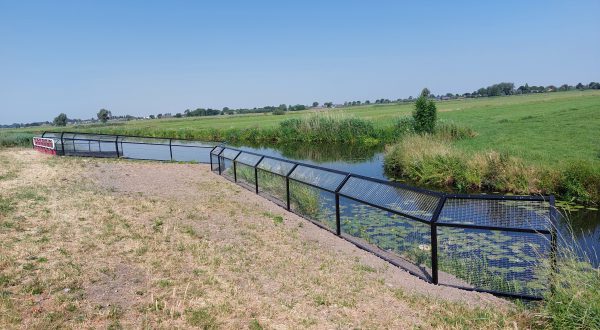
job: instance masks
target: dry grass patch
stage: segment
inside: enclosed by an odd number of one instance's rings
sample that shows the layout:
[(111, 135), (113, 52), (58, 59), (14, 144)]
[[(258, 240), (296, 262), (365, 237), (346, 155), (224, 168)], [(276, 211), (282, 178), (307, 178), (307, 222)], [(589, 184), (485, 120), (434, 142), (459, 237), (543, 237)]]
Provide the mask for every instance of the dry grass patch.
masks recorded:
[(209, 172), (208, 166), (51, 157), (26, 150), (13, 149), (0, 152), (9, 162), (26, 164), (13, 179), (0, 181), (2, 198), (10, 201), (2, 215), (0, 234), (0, 328), (156, 327), (249, 328), (390, 328), (421, 327), (425, 328), (473, 326), (489, 328), (528, 324), (530, 314), (494, 297), (427, 284), (369, 254)]

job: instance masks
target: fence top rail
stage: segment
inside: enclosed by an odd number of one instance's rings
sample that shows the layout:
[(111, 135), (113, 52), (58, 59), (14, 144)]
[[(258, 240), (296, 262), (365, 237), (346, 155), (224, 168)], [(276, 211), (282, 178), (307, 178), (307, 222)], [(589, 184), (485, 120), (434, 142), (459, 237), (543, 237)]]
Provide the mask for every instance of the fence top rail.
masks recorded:
[(312, 168), (343, 175), (347, 175), (351, 173), (349, 173), (344, 171), (333, 169), (323, 167), (316, 165), (310, 164), (282, 158), (274, 156), (266, 155), (250, 151), (234, 148), (224, 146), (223, 148), (229, 149), (231, 150), (240, 151), (245, 153), (263, 157), (266, 158), (284, 162), (291, 163), (295, 165), (299, 165), (302, 166)]
[(61, 133), (68, 134), (89, 135), (108, 136), (136, 138), (162, 139), (167, 139), (165, 140), (171, 139), (175, 141), (177, 140), (182, 141), (205, 142), (194, 139), (184, 138), (178, 138), (160, 137), (152, 136), (132, 135), (118, 134), (98, 133), (84, 132), (64, 131), (60, 131), (56, 132), (52, 131), (45, 131), (42, 134), (42, 138), (46, 133), (61, 134)]
[(540, 196), (530, 195), (512, 195), (478, 194), (445, 194), (446, 198), (451, 199), (472, 199), (503, 200), (508, 200), (531, 201), (543, 201), (550, 202), (551, 199), (550, 196), (544, 196), (538, 195)]

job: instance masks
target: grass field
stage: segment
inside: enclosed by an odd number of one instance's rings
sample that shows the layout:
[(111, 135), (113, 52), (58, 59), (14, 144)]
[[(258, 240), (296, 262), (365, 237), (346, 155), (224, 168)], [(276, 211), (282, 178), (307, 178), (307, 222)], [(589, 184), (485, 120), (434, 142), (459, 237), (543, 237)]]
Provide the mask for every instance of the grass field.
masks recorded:
[[(532, 164), (553, 166), (567, 161), (584, 160), (600, 164), (600, 91), (574, 91), (516, 96), (457, 100), (437, 102), (440, 119), (457, 123), (469, 127), (478, 133), (477, 137), (456, 142), (456, 146), (469, 152), (494, 150), (500, 152), (506, 152)], [(315, 111), (307, 110), (279, 116), (268, 114), (259, 114), (135, 121), (118, 124), (110, 124), (104, 127), (79, 127), (81, 131), (119, 133), (143, 133), (147, 135), (183, 135), (187, 137), (204, 136), (206, 131), (221, 131), (252, 128), (277, 128), (281, 121), (291, 118), (299, 118)], [(390, 127), (399, 117), (411, 115), (413, 104), (392, 105), (372, 105), (321, 111), (340, 113), (372, 121), (376, 128)], [(35, 131), (30, 129), (14, 130), (15, 131)], [(52, 127), (40, 129), (57, 129)]]

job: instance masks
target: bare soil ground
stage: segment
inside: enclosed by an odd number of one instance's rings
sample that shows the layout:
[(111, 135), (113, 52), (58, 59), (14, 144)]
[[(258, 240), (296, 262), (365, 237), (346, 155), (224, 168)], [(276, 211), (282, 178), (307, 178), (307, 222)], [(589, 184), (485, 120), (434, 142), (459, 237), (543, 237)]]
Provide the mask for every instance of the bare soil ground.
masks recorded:
[(54, 157), (22, 149), (0, 149), (0, 328), (80, 328), (84, 327), (167, 328), (175, 327), (277, 329), (300, 328), (513, 328), (530, 326), (533, 318), (527, 311), (496, 297), (428, 284), (268, 201), (212, 173), (207, 165), (176, 164)]

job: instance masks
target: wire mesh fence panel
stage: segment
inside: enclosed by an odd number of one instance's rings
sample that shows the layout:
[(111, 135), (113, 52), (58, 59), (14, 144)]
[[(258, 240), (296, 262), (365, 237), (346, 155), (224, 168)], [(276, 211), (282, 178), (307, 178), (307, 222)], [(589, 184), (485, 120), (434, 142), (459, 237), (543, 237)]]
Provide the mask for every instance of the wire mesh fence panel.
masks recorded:
[(172, 155), (174, 161), (193, 162), (204, 163), (210, 163), (210, 150), (213, 148), (201, 147), (192, 147), (172, 146)]
[(205, 143), (195, 141), (179, 140), (172, 140), (171, 145), (173, 160), (176, 161), (194, 162), (205, 163), (210, 163), (210, 151), (214, 147)]
[(443, 223), (469, 224), (474, 225), (510, 228), (518, 228), (540, 230), (549, 230), (552, 226), (550, 219), (550, 205), (548, 201), (540, 200), (496, 199), (448, 198), (440, 214), (438, 222)]
[(41, 137), (46, 138), (52, 138), (56, 140), (56, 139), (60, 139), (62, 133), (49, 132), (44, 132), (41, 136)]
[(234, 160), (238, 155), (240, 152), (241, 151), (225, 148), (221, 154), (221, 156), (230, 160)]
[(319, 169), (302, 165), (298, 165), (290, 175), (290, 178), (301, 182), (310, 184), (327, 190), (334, 191), (342, 182), (347, 175), (331, 171), (328, 171), (324, 169)]
[(234, 170), (233, 161), (227, 158), (223, 157), (218, 157), (220, 158), (221, 174), (227, 178), (233, 181), (234, 179)]
[(400, 257), (416, 266), (416, 268), (404, 263), (404, 268), (408, 268), (422, 277), (429, 278), (431, 274), (430, 270), (431, 264), (431, 225), (388, 212), (341, 196), (340, 201), (340, 218), (341, 232), (350, 235), (382, 250)]
[(287, 196), (286, 181), (285, 177), (257, 168), (259, 194), (281, 205), (287, 205)]
[(266, 157), (258, 164), (258, 168), (269, 172), (276, 173), (282, 175), (287, 175), (289, 172), (295, 165), (294, 163), (282, 161)]
[(123, 158), (149, 160), (157, 160), (166, 161), (171, 160), (171, 151), (168, 145), (149, 145), (136, 143), (134, 144), (126, 142), (121, 142), (119, 145), (119, 149), (120, 154)]
[(335, 196), (333, 193), (322, 190), (303, 183), (292, 180), (290, 180), (290, 206), (291, 210), (309, 219), (317, 222), (332, 231), (336, 231), (335, 204)]
[(540, 297), (549, 287), (550, 255), (550, 236), (534, 233), (511, 232), (496, 230), (487, 230), (445, 227), (438, 227), (438, 257), (440, 274), (439, 278), (440, 284), (444, 284), (509, 294), (526, 295)]
[(220, 165), (219, 158), (219, 153), (222, 152), (223, 148), (219, 146), (216, 146), (211, 152), (212, 157), (210, 157), (211, 165), (211, 169), (216, 172), (220, 171), (219, 170), (219, 163)]
[(261, 158), (261, 156), (256, 155), (243, 152), (237, 156), (236, 161), (236, 162), (244, 164), (253, 167), (258, 163)]
[(240, 163), (236, 163), (236, 172), (238, 184), (239, 183), (245, 184), (249, 189), (254, 189), (256, 180), (255, 179), (255, 172), (254, 168), (245, 164)]
[(169, 139), (148, 138), (134, 137), (121, 137), (118, 144), (120, 153), (122, 157), (131, 159), (154, 160), (166, 161), (171, 160), (171, 149), (169, 145)]
[(433, 195), (388, 184), (373, 181), (357, 177), (350, 177), (341, 189), (340, 194), (405, 214), (413, 216), (426, 221), (431, 221), (435, 210), (440, 201), (440, 197)]

